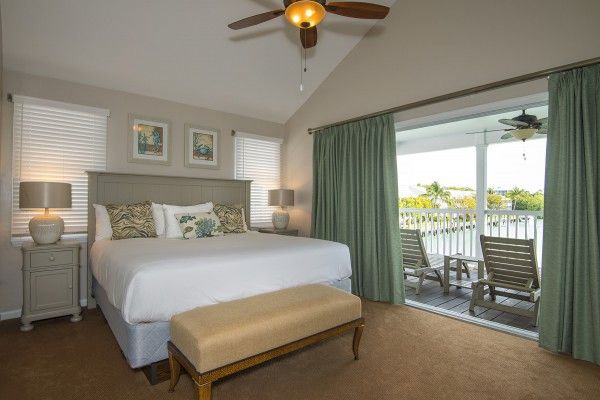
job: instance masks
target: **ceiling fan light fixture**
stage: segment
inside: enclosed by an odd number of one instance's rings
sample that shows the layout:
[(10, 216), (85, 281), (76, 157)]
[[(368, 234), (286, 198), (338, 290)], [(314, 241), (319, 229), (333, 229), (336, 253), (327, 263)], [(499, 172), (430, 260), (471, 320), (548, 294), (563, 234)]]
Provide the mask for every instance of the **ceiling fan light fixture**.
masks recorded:
[(516, 129), (511, 132), (513, 137), (520, 140), (525, 140), (529, 139), (535, 135), (538, 129), (534, 128), (524, 128), (522, 129)]
[(301, 0), (292, 3), (285, 9), (285, 16), (290, 23), (298, 28), (305, 29), (311, 28), (319, 24), (324, 18), (326, 14), (326, 10), (322, 4), (313, 0)]

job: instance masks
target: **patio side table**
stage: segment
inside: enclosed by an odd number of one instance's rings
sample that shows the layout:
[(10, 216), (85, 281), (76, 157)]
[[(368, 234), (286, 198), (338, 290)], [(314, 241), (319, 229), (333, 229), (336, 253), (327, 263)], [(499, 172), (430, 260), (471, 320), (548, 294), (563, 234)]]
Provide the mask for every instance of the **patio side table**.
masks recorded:
[[(460, 288), (466, 288), (471, 289), (471, 283), (484, 277), (484, 262), (482, 258), (468, 256), (460, 254), (444, 255), (444, 279), (443, 285), (445, 294), (449, 293), (450, 285), (456, 286)], [(478, 275), (476, 280), (466, 279), (462, 279), (462, 269), (461, 262), (477, 262), (478, 268)], [(456, 262), (456, 279), (450, 280), (450, 266), (453, 260)]]

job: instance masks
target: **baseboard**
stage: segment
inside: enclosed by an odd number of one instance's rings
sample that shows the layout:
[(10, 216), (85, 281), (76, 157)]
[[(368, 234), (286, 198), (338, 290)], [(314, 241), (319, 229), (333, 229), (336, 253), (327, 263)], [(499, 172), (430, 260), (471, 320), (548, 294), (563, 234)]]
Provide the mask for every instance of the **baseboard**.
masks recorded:
[(20, 318), (22, 309), (15, 309), (17, 310), (12, 310), (1, 312), (0, 313), (0, 320), (8, 320), (13, 319)]
[[(11, 310), (0, 312), (0, 321), (14, 319), (20, 318), (21, 316), (22, 311), (21, 309), (17, 309), (15, 310)], [(84, 299), (80, 299), (80, 305), (82, 308), (87, 306), (87, 298), (82, 298)]]

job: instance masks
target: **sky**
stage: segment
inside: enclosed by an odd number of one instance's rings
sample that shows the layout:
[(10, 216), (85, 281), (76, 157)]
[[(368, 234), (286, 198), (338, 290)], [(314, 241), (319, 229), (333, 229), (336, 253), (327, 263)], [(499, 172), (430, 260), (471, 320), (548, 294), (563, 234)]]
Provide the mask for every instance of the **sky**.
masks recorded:
[[(476, 156), (475, 147), (462, 148), (397, 156), (399, 188), (399, 197), (413, 196), (414, 192), (409, 189), (420, 184), (425, 184), (437, 181), (444, 186), (470, 187), (475, 189), (476, 183)], [(510, 189), (516, 186), (532, 192), (543, 190), (544, 182), (546, 139), (538, 139), (522, 142), (495, 143), (488, 146), (488, 187), (496, 189)], [(522, 159), (524, 150), (526, 155), (526, 160)]]

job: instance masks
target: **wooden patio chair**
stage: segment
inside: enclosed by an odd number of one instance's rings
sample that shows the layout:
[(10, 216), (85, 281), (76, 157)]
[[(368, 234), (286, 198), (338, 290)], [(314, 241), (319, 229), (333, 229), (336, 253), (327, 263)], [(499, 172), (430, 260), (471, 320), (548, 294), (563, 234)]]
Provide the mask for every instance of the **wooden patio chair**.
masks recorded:
[(435, 274), (430, 279), (438, 281), (443, 287), (443, 280), (440, 272), (444, 266), (444, 256), (439, 254), (430, 254), (426, 253), (421, 234), (420, 229), (400, 229), (404, 276), (411, 276), (419, 278), (418, 282), (414, 285), (407, 282), (406, 285), (415, 288), (417, 296), (419, 294), (423, 282), (429, 274)]
[[(534, 240), (501, 238), (481, 235), (480, 239), (487, 276), (485, 279), (480, 279), (472, 284), (473, 293), (470, 305), (470, 311), (474, 311), (475, 305), (533, 318), (533, 326), (537, 325), (538, 310), (540, 297), (540, 281)], [(530, 302), (534, 304), (533, 310), (524, 309), (495, 302), (497, 295)], [(484, 289), (486, 285), (490, 288), (490, 301), (484, 299)]]

